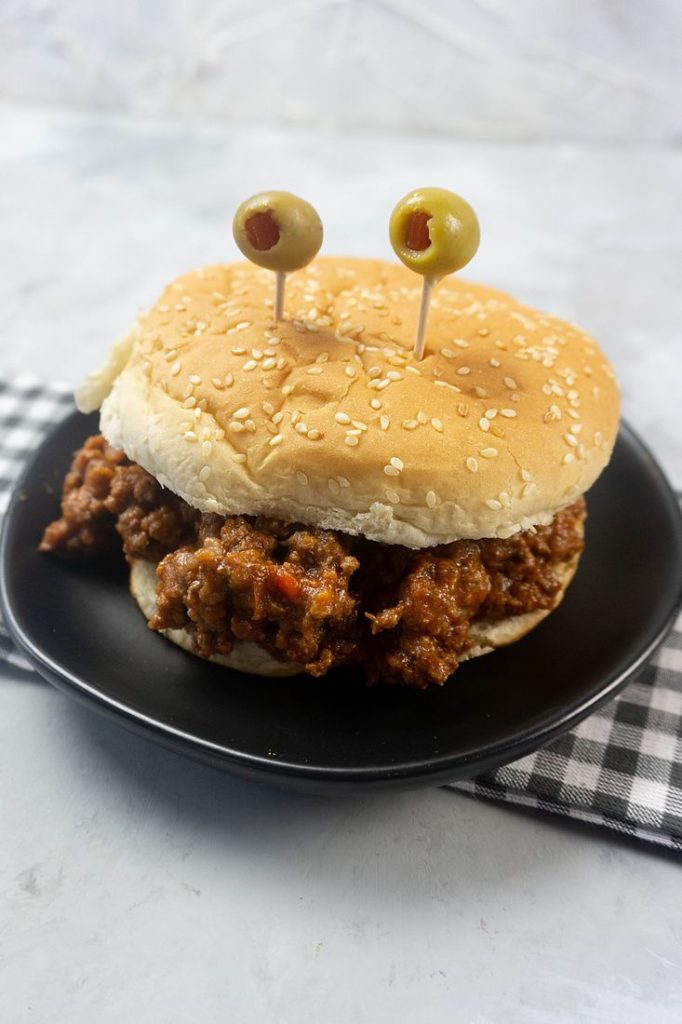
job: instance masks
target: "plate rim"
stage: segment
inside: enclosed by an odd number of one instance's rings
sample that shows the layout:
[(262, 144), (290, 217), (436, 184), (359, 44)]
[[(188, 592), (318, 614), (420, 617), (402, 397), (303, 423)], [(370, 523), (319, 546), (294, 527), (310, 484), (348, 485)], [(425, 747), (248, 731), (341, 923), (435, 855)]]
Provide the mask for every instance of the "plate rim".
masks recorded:
[[(396, 784), (418, 786), (471, 777), (518, 759), (545, 745), (583, 720), (617, 694), (647, 662), (669, 633), (682, 603), (682, 577), (676, 596), (653, 636), (627, 666), (608, 678), (599, 690), (558, 713), (549, 725), (540, 723), (525, 728), (522, 736), (515, 741), (498, 740), (485, 748), (485, 756), (445, 753), (391, 767), (366, 765), (354, 767), (308, 765), (233, 749), (167, 723), (102, 692), (85, 678), (61, 666), (33, 640), (16, 619), (8, 592), (6, 567), (10, 553), (9, 534), (23, 486), (30, 477), (42, 451), (59, 429), (83, 415), (74, 409), (54, 424), (35, 448), (12, 487), (0, 530), (0, 608), (8, 634), (40, 674), (59, 689), (132, 731), (180, 753), (246, 777), (255, 777), (274, 784), (294, 781), (302, 786), (320, 784), (325, 790)], [(627, 422), (621, 421), (619, 431), (639, 452), (654, 471), (682, 544), (682, 512), (678, 497), (659, 463), (648, 446)]]

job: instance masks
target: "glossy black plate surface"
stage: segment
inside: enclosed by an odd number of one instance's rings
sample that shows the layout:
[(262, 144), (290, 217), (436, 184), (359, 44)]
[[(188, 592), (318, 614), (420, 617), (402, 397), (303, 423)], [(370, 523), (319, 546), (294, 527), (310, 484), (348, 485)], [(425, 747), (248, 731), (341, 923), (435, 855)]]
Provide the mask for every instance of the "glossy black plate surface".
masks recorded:
[(528, 753), (577, 722), (625, 685), (662, 639), (679, 603), (682, 577), (682, 527), (676, 500), (655, 461), (630, 429), (623, 427), (609, 468), (589, 494), (586, 548), (578, 573), (561, 607), (535, 631), (516, 645), (464, 665), (445, 687), (422, 692), (392, 687), (366, 689), (356, 671), (340, 671), (325, 679), (264, 680), (221, 669), (182, 652), (149, 629), (127, 590), (125, 564), (106, 572), (70, 566), (36, 552), (42, 529), (58, 512), (58, 493), (73, 450), (97, 427), (96, 418), (74, 413), (58, 426), (39, 449), (16, 490), (7, 516), (0, 553), (0, 593), (7, 627), (41, 673), (59, 687), (165, 745), (228, 770), (281, 785), (335, 792), (366, 786), (433, 784), (475, 774)]

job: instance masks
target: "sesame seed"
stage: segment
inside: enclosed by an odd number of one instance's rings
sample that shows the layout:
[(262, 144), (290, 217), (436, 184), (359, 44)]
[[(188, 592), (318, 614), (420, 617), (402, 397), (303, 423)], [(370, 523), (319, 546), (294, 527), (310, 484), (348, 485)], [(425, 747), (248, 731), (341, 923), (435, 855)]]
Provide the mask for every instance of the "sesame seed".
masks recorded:
[(296, 471), (296, 478), (299, 483), (304, 486), (308, 486), (308, 478), (306, 474), (300, 471)]
[(272, 416), (274, 412), (274, 407), (269, 401), (264, 401), (262, 404), (262, 408), (266, 415)]
[(490, 428), (490, 424), (489, 420), (485, 417), (481, 417), (479, 420), (479, 426), (482, 431), (487, 432)]
[(170, 372), (171, 376), (175, 376), (180, 373), (181, 367), (181, 363), (178, 359), (178, 361), (174, 362), (170, 368)]
[(488, 327), (482, 327), (477, 329), (477, 334), (482, 337), (484, 337), (488, 336), (490, 332)]
[(203, 379), (199, 376), (194, 374), (189, 376), (189, 380), (192, 384), (196, 385), (201, 384), (202, 380)]
[(508, 376), (504, 377), (504, 385), (511, 390), (517, 390), (517, 385), (514, 379)]
[(342, 476), (338, 476), (337, 478), (340, 488), (348, 488), (351, 486), (350, 482), (346, 477)]
[(336, 494), (340, 490), (340, 486), (335, 478), (329, 478), (327, 482), (328, 487), (332, 492)]
[(212, 444), (208, 439), (202, 442), (201, 448), (202, 456), (206, 457), (210, 456), (212, 449)]
[(564, 455), (562, 462), (564, 464), (569, 464), (575, 460), (575, 456), (573, 452), (569, 452)]
[(315, 360), (316, 363), (321, 364), (327, 362), (329, 358), (328, 352), (322, 352), (318, 354)]
[(271, 418), (273, 423), (277, 425), (282, 421), (284, 415), (282, 411), (277, 411), (279, 412), (274, 413)]
[(249, 328), (251, 325), (251, 321), (241, 321), (235, 325), (234, 330), (239, 331)]
[(457, 406), (457, 412), (460, 417), (465, 418), (468, 416), (469, 408), (466, 403), (459, 403)]
[(368, 376), (372, 379), (376, 378), (381, 376), (381, 368), (378, 366), (371, 366), (368, 371)]
[(434, 508), (438, 501), (438, 497), (434, 491), (431, 490), (426, 493), (426, 503), (429, 508)]
[(209, 466), (206, 465), (202, 467), (199, 473), (199, 477), (200, 481), (205, 482), (209, 477), (211, 473), (211, 470)]
[(511, 409), (508, 408), (500, 410), (500, 415), (506, 418), (513, 418), (517, 416), (516, 410)]
[(463, 376), (470, 374), (471, 370), (470, 367), (466, 366), (462, 366), (458, 368), (457, 373), (458, 375)]
[(420, 425), (416, 419), (407, 419), (401, 424), (403, 428), (409, 430), (413, 430), (415, 429)]
[(454, 344), (460, 348), (469, 348), (469, 342), (462, 338), (454, 338), (452, 340)]
[(224, 389), (224, 383), (218, 378), (211, 378), (211, 382), (216, 389), (220, 390)]
[(424, 425), (428, 424), (428, 418), (423, 410), (419, 410), (416, 415), (416, 418), (419, 424)]
[(358, 436), (347, 435), (345, 438), (346, 445), (351, 446), (355, 446), (359, 444)]
[(250, 412), (249, 407), (241, 407), (232, 414), (234, 419), (239, 420), (245, 420), (249, 416)]
[(383, 472), (388, 476), (396, 477), (400, 475), (400, 471), (390, 464), (383, 467)]
[(279, 357), (276, 364), (276, 368), (279, 370), (283, 369), (287, 366), (287, 362), (286, 358), (282, 357)]
[(456, 358), (457, 353), (447, 347), (443, 347), (440, 351), (443, 356), (448, 359)]
[(248, 372), (256, 368), (258, 364), (255, 360), (251, 359), (244, 363), (243, 370)]
[(416, 375), (420, 375), (421, 377), (421, 372), (417, 367), (409, 365), (408, 364), (405, 368), (407, 372), (410, 372)]
[(532, 475), (529, 471), (525, 469), (521, 469), (520, 473), (522, 480), (528, 482), (532, 480)]
[(245, 453), (235, 453), (233, 456), (233, 460), (238, 463), (244, 463), (247, 461), (247, 457)]
[(491, 358), (489, 361), (489, 365), (496, 368), (500, 366), (500, 362), (499, 360), (495, 358)]
[(232, 373), (228, 373), (225, 377), (225, 384), (227, 388), (231, 387), (234, 383), (234, 378)]
[(487, 499), (486, 502), (487, 507), (492, 510), (497, 511), (502, 510), (502, 505), (500, 501), (496, 499)]
[(193, 396), (189, 396), (184, 400), (182, 404), (183, 408), (189, 409), (194, 407), (197, 403), (197, 399)]
[(572, 434), (569, 433), (564, 435), (564, 439), (567, 444), (572, 447), (576, 447), (578, 443), (576, 437)]
[(160, 312), (165, 313), (170, 311), (170, 306), (166, 304), (162, 304), (157, 306), (157, 310)]
[(481, 456), (487, 459), (493, 458), (498, 455), (498, 450), (492, 447), (488, 447), (479, 451)]
[(307, 369), (307, 375), (319, 375), (323, 373), (323, 368), (320, 366), (314, 366)]
[(386, 373), (386, 378), (391, 381), (398, 381), (404, 379), (402, 374), (395, 370), (388, 370)]
[(478, 461), (473, 457), (468, 457), (466, 460), (466, 467), (473, 473), (478, 472)]
[(380, 418), (380, 426), (383, 431), (388, 430), (390, 424), (390, 420), (388, 416), (384, 414)]
[(195, 432), (189, 430), (184, 433), (184, 438), (188, 441), (193, 442), (199, 440)]
[(373, 409), (377, 410), (382, 408), (382, 404), (380, 400), (376, 398), (372, 398), (370, 401), (370, 405)]
[(235, 355), (242, 355), (246, 353), (246, 349), (242, 346), (233, 346), (231, 351)]
[(261, 350), (254, 348), (251, 351), (252, 357), (258, 361), (262, 358), (263, 354)]
[(239, 433), (243, 432), (247, 429), (244, 424), (236, 421), (231, 421), (228, 428), (232, 433)]
[(295, 429), (298, 433), (303, 434), (308, 434), (308, 427), (304, 422), (300, 421), (295, 423)]
[(349, 365), (345, 367), (345, 371), (346, 375), (350, 377), (354, 377), (356, 376), (356, 372), (353, 366)]
[(494, 419), (497, 415), (498, 411), (496, 408), (490, 408), (485, 413), (485, 417), (490, 420)]
[(166, 361), (170, 361), (174, 360), (177, 355), (177, 349), (173, 348), (167, 352), (164, 357)]
[(319, 439), (322, 435), (320, 431), (316, 428), (312, 428), (308, 431), (308, 435), (309, 440), (315, 440)]
[(290, 395), (291, 394), (293, 390), (293, 386), (288, 384), (282, 387), (282, 395), (286, 397)]
[(400, 498), (399, 494), (395, 491), (391, 489), (385, 489), (385, 495), (389, 502), (393, 504), (397, 504), (400, 502)]
[(479, 386), (475, 386), (474, 391), (477, 397), (484, 398), (488, 398), (488, 392), (483, 387)]
[(351, 423), (350, 417), (346, 413), (340, 412), (335, 413), (335, 419), (337, 423), (345, 425)]
[(525, 484), (522, 493), (522, 497), (529, 497), (536, 493), (537, 489), (537, 485), (533, 482), (529, 482)]
[(277, 446), (281, 444), (283, 440), (283, 436), (281, 434), (277, 434), (271, 438), (268, 444), (273, 447)]
[(277, 359), (270, 357), (263, 361), (262, 366), (263, 370), (269, 370), (275, 368), (277, 363)]
[(389, 459), (389, 464), (400, 472), (404, 469), (404, 464), (400, 458), (394, 456)]
[(444, 427), (442, 421), (437, 418), (432, 418), (431, 423), (432, 427), (437, 431), (442, 433), (444, 431)]
[(360, 420), (352, 420), (353, 427), (354, 427), (362, 431), (367, 431), (368, 427), (364, 421)]

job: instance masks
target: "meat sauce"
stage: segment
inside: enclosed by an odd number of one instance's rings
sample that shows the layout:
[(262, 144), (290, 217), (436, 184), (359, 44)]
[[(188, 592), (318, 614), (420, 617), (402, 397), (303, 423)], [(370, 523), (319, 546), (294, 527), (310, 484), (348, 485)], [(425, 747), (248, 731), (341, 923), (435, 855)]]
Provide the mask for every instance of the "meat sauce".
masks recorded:
[(64, 482), (61, 518), (47, 527), (40, 549), (75, 558), (103, 556), (121, 545), (128, 559), (142, 558), (157, 563), (157, 609), (149, 624), (152, 629), (183, 628), (190, 634), (199, 656), (230, 652), (236, 640), (255, 641), (279, 659), (299, 663), (312, 675), (322, 675), (337, 665), (361, 664), (369, 682), (383, 681), (421, 687), (446, 681), (473, 643), (471, 624), (480, 620), (496, 620), (553, 607), (562, 586), (557, 571), (582, 550), (583, 499), (556, 514), (551, 524), (506, 539), (463, 540), (420, 550), (376, 543), (341, 533), (263, 518), (202, 514), (160, 486), (152, 476), (96, 435), (77, 452)]

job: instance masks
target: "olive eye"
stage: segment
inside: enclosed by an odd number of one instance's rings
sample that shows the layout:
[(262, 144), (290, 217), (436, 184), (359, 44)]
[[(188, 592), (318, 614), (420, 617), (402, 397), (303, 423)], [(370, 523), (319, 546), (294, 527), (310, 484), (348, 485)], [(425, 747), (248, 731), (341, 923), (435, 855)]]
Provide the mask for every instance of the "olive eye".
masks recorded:
[(288, 192), (272, 191), (255, 195), (241, 204), (235, 214), (233, 222), (233, 236), (240, 250), (251, 261), (268, 269), (284, 273), (303, 268), (315, 257), (320, 248), (323, 237), (322, 223), (315, 209), (304, 200)]
[(425, 188), (415, 190), (402, 198), (395, 207), (391, 216), (389, 230), (391, 243), (396, 254), (407, 267), (422, 275), (436, 279), (460, 269), (470, 261), (478, 247), (480, 236), (478, 220), (472, 208), (463, 198), (445, 189)]
[(418, 360), (422, 359), (425, 351), (427, 322), (432, 289), (443, 276), (454, 272), (467, 264), (477, 251), (480, 235), (478, 220), (473, 210), (463, 198), (447, 190), (435, 188), (416, 189), (402, 198), (392, 212), (389, 225), (389, 236), (394, 251), (403, 264), (423, 277), (423, 286), (414, 343), (414, 355)]

